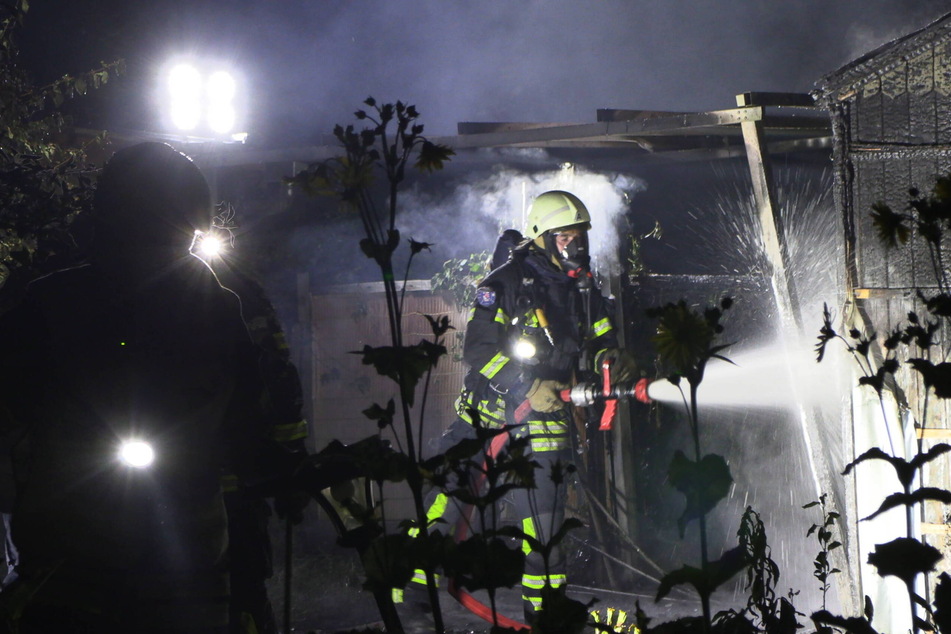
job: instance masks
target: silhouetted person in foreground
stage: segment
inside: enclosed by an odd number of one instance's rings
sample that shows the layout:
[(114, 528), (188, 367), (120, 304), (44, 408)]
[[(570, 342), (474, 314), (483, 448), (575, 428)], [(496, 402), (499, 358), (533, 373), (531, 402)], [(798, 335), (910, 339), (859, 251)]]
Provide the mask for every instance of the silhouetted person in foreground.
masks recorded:
[[(230, 634), (277, 634), (278, 629), (266, 582), (273, 576), (273, 553), (269, 530), (272, 506), (280, 518), (295, 525), (303, 522), (303, 511), (311, 497), (302, 491), (279, 483), (278, 488), (248, 486), (232, 470), (226, 470), (222, 478), (225, 504), (228, 516), (231, 604)], [(256, 349), (265, 391), (260, 399), (270, 439), (284, 452), (274, 457), (284, 466), (279, 471), (293, 472), (307, 454), (305, 443), (308, 433), (308, 424), (303, 414), (303, 392), (298, 370), (291, 360), (290, 349), (276, 312), (262, 284), (248, 271), (239, 265), (242, 253), (221, 253), (208, 260), (222, 286), (239, 297), (242, 317)]]
[[(20, 630), (23, 634), (59, 632), (134, 633), (143, 632), (226, 633), (228, 620), (227, 528), (219, 473), (226, 464), (249, 483), (271, 477), (260, 456), (269, 439), (258, 401), (263, 389), (255, 352), (233, 294), (222, 289), (204, 262), (189, 253), (197, 231), (207, 231), (211, 222), (210, 192), (198, 168), (186, 157), (165, 144), (145, 143), (117, 152), (104, 169), (96, 189), (95, 241), (90, 264), (34, 281), (21, 306), (0, 318), (0, 419), (6, 427), (21, 426), (28, 440), (28, 459), (17, 462), (18, 489), (12, 524), (13, 538), (19, 550), (18, 580), (0, 595), (0, 606), (8, 615), (23, 606)], [(145, 462), (149, 449), (155, 454), (150, 466), (131, 466), (118, 458), (121, 445), (126, 440), (141, 441), (132, 462)]]

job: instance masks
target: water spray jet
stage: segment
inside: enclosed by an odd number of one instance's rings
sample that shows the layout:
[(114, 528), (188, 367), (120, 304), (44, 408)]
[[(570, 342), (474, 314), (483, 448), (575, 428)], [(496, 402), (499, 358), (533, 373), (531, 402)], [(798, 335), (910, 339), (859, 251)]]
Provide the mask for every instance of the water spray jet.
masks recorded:
[[(731, 357), (732, 363), (713, 363), (706, 368), (704, 378), (697, 391), (698, 407), (728, 409), (788, 409), (798, 405), (817, 406), (829, 401), (831, 385), (835, 382), (833, 363), (817, 365), (810, 348), (790, 351), (779, 345), (766, 345), (759, 348), (742, 351)], [(683, 379), (677, 386), (664, 377), (651, 382), (646, 391), (650, 399), (664, 405), (689, 403), (689, 387)], [(797, 387), (793, 390), (793, 381)]]

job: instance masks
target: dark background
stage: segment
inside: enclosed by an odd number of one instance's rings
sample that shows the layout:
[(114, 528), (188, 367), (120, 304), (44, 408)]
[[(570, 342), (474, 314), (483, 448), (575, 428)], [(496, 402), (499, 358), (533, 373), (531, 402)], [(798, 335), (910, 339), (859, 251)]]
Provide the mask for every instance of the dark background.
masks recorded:
[(239, 68), (248, 101), (247, 130), (253, 143), (301, 145), (330, 132), (335, 123), (350, 121), (350, 113), (370, 94), (382, 101), (402, 100), (418, 105), (429, 134), (454, 134), (460, 121), (594, 121), (597, 108), (664, 110), (709, 110), (733, 107), (735, 94), (748, 91), (808, 92), (819, 78), (887, 41), (923, 27), (950, 10), (945, 0), (808, 0), (770, 1), (603, 0), (584, 2), (561, 0), (482, 0), (475, 2), (436, 0), (207, 0), (130, 2), (126, 0), (34, 0), (21, 35), (22, 59), (41, 83), (123, 57), (129, 67), (125, 78), (78, 105), (81, 123), (115, 129), (155, 130), (160, 127), (152, 99), (163, 64), (173, 57), (197, 55)]

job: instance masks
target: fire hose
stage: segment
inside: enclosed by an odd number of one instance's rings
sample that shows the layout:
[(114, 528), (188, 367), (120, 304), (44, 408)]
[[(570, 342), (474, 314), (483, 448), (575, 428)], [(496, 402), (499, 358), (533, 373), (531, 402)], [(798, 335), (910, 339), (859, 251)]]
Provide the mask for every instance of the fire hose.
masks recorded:
[[(348, 531), (336, 509), (323, 491), (334, 483), (358, 478), (364, 475), (351, 457), (360, 452), (335, 442), (311, 458), (307, 468), (298, 471), (297, 484), (310, 494), (327, 514), (339, 535), (344, 536)], [(610, 361), (606, 361), (602, 366), (602, 380), (580, 383), (559, 393), (560, 398), (577, 406), (589, 406), (603, 402), (606, 406), (598, 429), (610, 430), (618, 400), (634, 398), (645, 403), (651, 401), (647, 396), (648, 379), (641, 379), (635, 383), (623, 382), (611, 385)], [(500, 626), (521, 630), (530, 630), (528, 625), (498, 614), (493, 619), (493, 610), (457, 585), (453, 579), (449, 579), (449, 593), (466, 609), (490, 623), (497, 621)], [(386, 627), (396, 627), (400, 621), (388, 592), (374, 591), (374, 597)], [(456, 541), (462, 541), (468, 533), (474, 507), (470, 506), (462, 515), (456, 527)], [(493, 458), (498, 456), (508, 439), (508, 434), (499, 434), (492, 441), (485, 454)], [(515, 421), (521, 423), (532, 409), (526, 400), (515, 411)], [(289, 575), (285, 590), (285, 627), (290, 621), (287, 614), (290, 608)], [(291, 536), (287, 535), (286, 558), (291, 558)], [(484, 483), (484, 476), (472, 486), (478, 490)], [(361, 442), (380, 442), (375, 437)], [(285, 530), (290, 533), (289, 525)]]
[[(602, 361), (602, 380), (600, 384), (595, 381), (582, 382), (560, 392), (559, 396), (564, 402), (573, 404), (578, 407), (587, 407), (600, 403), (604, 403), (604, 410), (600, 421), (599, 430), (610, 430), (615, 416), (619, 400), (633, 398), (643, 403), (651, 403), (648, 394), (649, 379), (643, 377), (635, 382), (623, 382), (612, 384), (611, 379), (611, 360)], [(525, 419), (531, 410), (530, 402), (526, 400), (515, 410), (515, 420), (519, 423)]]
[[(619, 400), (633, 398), (644, 403), (650, 402), (647, 392), (650, 380), (646, 378), (642, 378), (635, 382), (611, 383), (611, 360), (605, 360), (602, 364), (602, 382), (595, 381), (581, 382), (559, 393), (561, 400), (579, 407), (585, 407), (604, 402), (604, 408), (598, 430), (610, 430)], [(453, 579), (449, 579), (449, 593), (464, 607), (477, 616), (493, 624), (497, 621), (499, 626), (522, 631), (532, 629), (528, 625), (496, 613), (492, 609), (458, 586)], [(474, 507), (470, 505), (457, 522), (455, 536), (457, 542), (464, 540), (471, 524)], [(499, 434), (493, 438), (487, 451), (487, 457), (496, 458), (509, 438), (506, 434)], [(516, 409), (514, 418), (517, 424), (523, 422), (531, 411), (530, 401), (526, 400)], [(483, 474), (474, 484), (475, 491), (481, 489), (485, 478)]]

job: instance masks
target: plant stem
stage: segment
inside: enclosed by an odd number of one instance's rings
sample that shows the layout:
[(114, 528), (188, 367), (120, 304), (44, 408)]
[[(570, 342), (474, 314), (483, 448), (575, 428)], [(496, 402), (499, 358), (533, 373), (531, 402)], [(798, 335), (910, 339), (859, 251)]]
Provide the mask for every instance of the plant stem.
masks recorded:
[[(702, 459), (699, 436), (699, 420), (697, 400), (697, 393), (700, 381), (690, 381), (690, 416), (692, 423), (692, 430), (696, 460), (698, 465)], [(701, 552), (701, 569), (706, 576), (709, 570), (706, 516), (702, 512), (699, 517), (699, 532)], [(700, 594), (703, 617), (704, 631), (709, 632), (712, 627), (712, 620), (709, 591), (703, 590)]]

